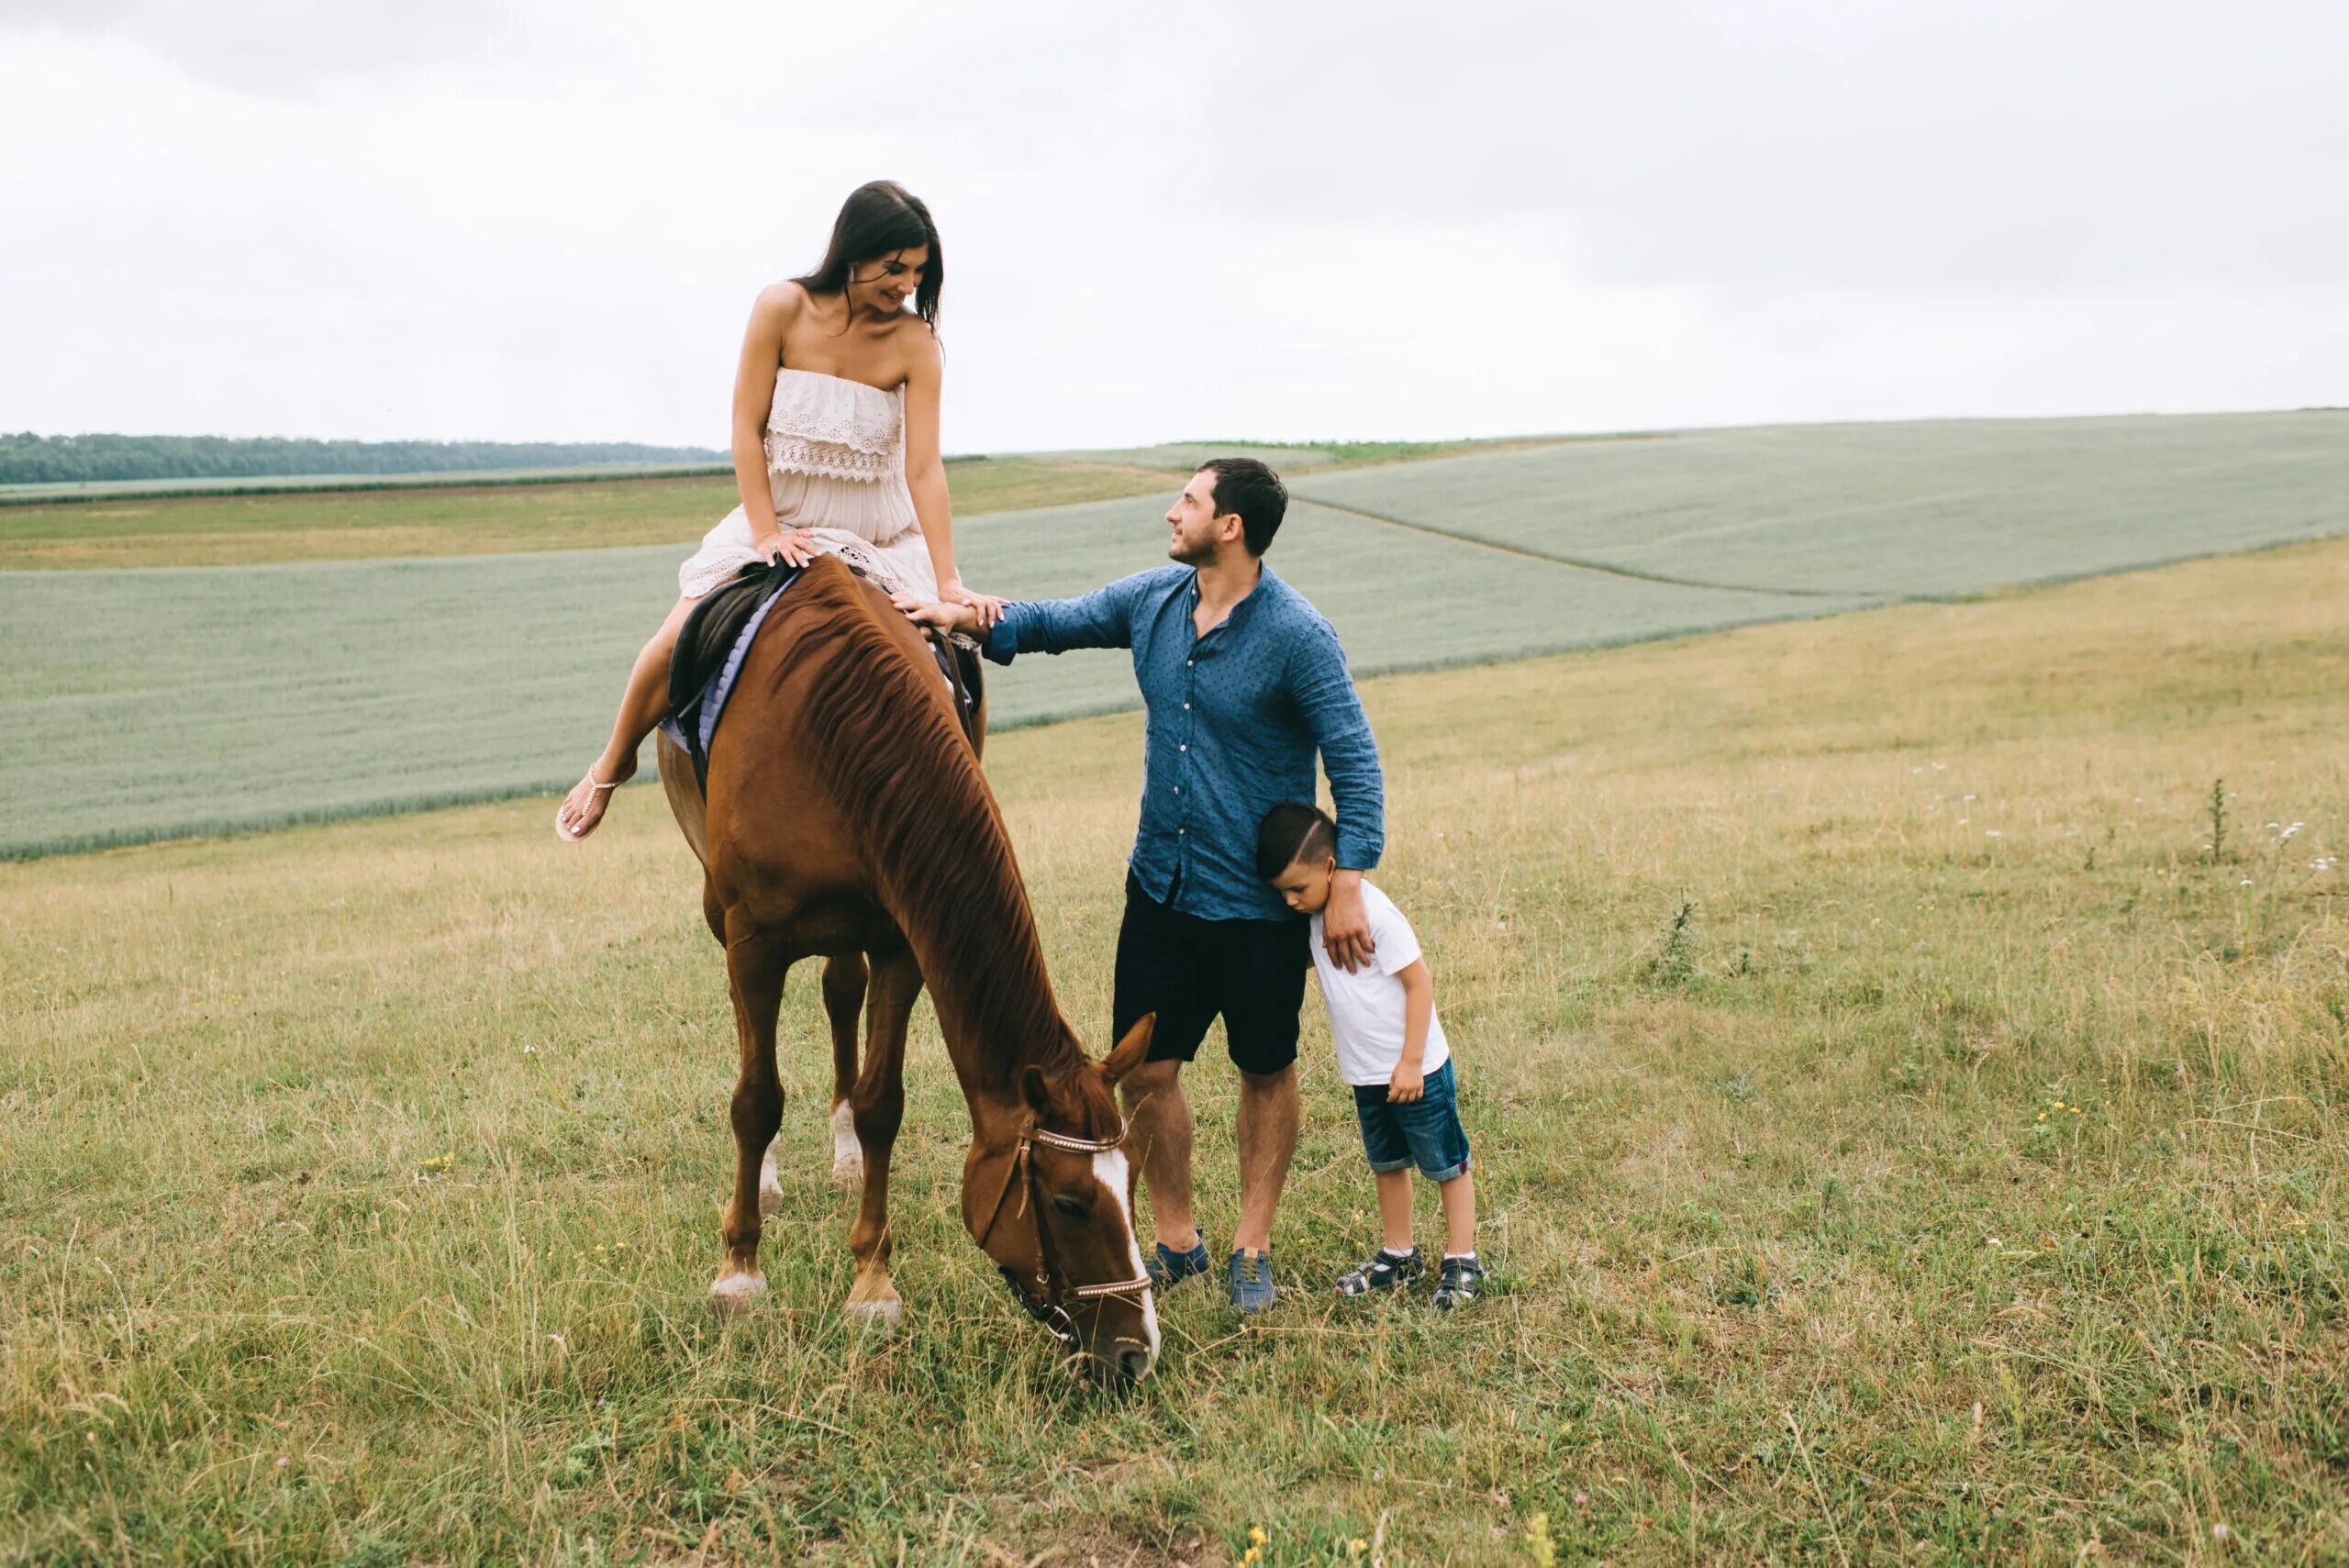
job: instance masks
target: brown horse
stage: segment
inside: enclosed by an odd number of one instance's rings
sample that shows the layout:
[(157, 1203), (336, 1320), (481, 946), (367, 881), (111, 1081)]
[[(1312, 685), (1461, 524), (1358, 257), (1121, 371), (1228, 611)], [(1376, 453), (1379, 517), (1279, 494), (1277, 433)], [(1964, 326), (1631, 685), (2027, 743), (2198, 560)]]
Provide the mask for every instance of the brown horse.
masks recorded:
[[(727, 1254), (711, 1296), (722, 1312), (741, 1308), (766, 1287), (757, 1262), (763, 1218), (781, 1198), (769, 1153), (784, 1103), (774, 1052), (785, 974), (798, 959), (821, 955), (834, 1060), (835, 1174), (862, 1188), (849, 1242), (858, 1265), (847, 1308), (895, 1323), (903, 1310), (889, 1273), (888, 1186), (892, 1149), (902, 1118), (904, 1051), (910, 1011), (926, 978), (974, 1125), (961, 1196), (964, 1223), (1033, 1314), (1094, 1372), (1121, 1382), (1149, 1370), (1160, 1336), (1130, 1217), (1131, 1178), (1112, 1087), (1147, 1051), (1147, 1019), (1098, 1064), (1090, 1061), (1056, 1005), (1007, 830), (934, 660), (911, 623), (837, 560), (820, 557), (784, 593), (746, 657), (708, 763), (706, 799), (685, 752), (662, 740), (660, 769), (673, 809), (706, 869), (705, 917), (725, 948), (741, 1060), (730, 1109), (739, 1162), (721, 1229)], [(868, 1014), (862, 1071), (855, 1030), (860, 1008)]]

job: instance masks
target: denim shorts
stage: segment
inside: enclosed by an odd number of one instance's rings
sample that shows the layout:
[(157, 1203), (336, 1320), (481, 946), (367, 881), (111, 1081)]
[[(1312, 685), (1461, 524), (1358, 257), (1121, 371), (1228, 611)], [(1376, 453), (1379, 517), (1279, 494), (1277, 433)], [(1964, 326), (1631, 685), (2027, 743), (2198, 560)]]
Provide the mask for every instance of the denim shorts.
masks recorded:
[(1413, 1103), (1389, 1104), (1386, 1084), (1352, 1086), (1364, 1147), (1372, 1169), (1380, 1174), (1404, 1170), (1415, 1163), (1431, 1181), (1446, 1183), (1469, 1170), (1471, 1162), (1468, 1142), (1458, 1116), (1453, 1064), (1450, 1061), (1424, 1079), (1422, 1098)]

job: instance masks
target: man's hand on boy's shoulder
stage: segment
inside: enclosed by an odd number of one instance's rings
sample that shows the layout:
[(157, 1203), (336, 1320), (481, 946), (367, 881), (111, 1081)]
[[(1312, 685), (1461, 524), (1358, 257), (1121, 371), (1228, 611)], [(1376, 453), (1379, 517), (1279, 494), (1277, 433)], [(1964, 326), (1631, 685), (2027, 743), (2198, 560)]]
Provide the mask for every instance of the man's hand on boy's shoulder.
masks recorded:
[(1387, 1099), (1389, 1104), (1404, 1104), (1422, 1100), (1424, 1094), (1424, 1075), (1419, 1067), (1399, 1062), (1390, 1076)]
[(1362, 873), (1341, 868), (1332, 873), (1330, 895), (1323, 913), (1323, 944), (1333, 963), (1349, 974), (1371, 964), (1375, 949), (1370, 931), (1366, 905), (1361, 890)]

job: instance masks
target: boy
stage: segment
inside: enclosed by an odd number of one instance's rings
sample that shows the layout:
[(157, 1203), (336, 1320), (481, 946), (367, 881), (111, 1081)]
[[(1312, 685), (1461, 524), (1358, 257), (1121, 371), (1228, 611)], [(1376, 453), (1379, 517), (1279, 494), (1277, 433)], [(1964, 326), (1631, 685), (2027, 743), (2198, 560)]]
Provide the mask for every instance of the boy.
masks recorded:
[(1474, 1245), (1475, 1199), (1468, 1143), (1459, 1120), (1448, 1045), (1434, 1009), (1432, 979), (1408, 922), (1388, 897), (1366, 880), (1360, 884), (1373, 943), (1373, 961), (1354, 973), (1337, 965), (1323, 946), (1323, 917), (1335, 872), (1336, 824), (1314, 805), (1290, 801), (1273, 809), (1259, 827), (1256, 869), (1294, 910), (1311, 917), (1310, 946), (1342, 1075), (1352, 1087), (1365, 1150), (1375, 1178), (1385, 1243), (1373, 1258), (1339, 1278), (1336, 1294), (1351, 1296), (1397, 1289), (1423, 1273), (1414, 1244), (1410, 1168), (1414, 1163), (1438, 1185), (1448, 1238), (1434, 1302), (1446, 1311), (1474, 1301), (1486, 1276)]

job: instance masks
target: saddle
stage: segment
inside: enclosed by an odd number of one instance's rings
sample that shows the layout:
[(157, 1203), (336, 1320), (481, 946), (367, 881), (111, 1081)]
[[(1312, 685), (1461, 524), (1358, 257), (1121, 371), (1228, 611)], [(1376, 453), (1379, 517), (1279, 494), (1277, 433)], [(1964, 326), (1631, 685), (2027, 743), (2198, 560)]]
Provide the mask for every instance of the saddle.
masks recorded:
[[(671, 661), (667, 712), (661, 728), (693, 759), (697, 786), (706, 793), (709, 750), (715, 731), (755, 636), (782, 595), (806, 570), (779, 562), (756, 562), (698, 600), (681, 630)], [(983, 695), (982, 663), (976, 643), (924, 627), (928, 644), (953, 701), (966, 739), (976, 751), (981, 738), (978, 728)]]

